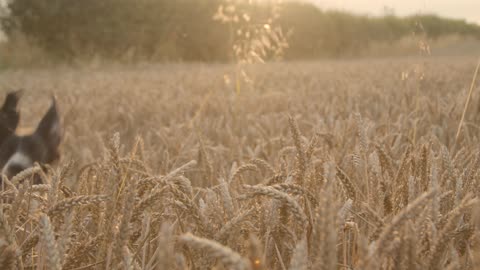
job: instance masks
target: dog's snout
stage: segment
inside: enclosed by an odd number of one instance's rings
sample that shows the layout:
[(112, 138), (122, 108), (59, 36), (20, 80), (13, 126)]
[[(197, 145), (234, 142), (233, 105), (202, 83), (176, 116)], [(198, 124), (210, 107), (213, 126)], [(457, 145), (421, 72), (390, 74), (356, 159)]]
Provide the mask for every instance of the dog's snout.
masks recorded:
[[(23, 165), (19, 164), (10, 164), (9, 166), (4, 168), (3, 170), (3, 174), (9, 179), (11, 179), (23, 171), (29, 168), (30, 167), (24, 167)], [(38, 185), (43, 183), (41, 176), (39, 174), (35, 174), (30, 180), (32, 184)]]
[(6, 168), (5, 168), (4, 172), (5, 174), (9, 179), (15, 176), (19, 173), (26, 169), (25, 167), (20, 164), (11, 164)]

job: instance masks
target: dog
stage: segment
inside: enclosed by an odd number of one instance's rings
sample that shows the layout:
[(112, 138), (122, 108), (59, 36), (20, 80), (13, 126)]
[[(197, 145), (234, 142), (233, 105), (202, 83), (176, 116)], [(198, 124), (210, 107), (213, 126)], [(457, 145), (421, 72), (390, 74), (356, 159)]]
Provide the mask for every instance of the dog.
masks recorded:
[[(20, 120), (20, 114), (17, 107), (22, 91), (15, 91), (7, 94), (6, 98), (0, 112), (0, 163), (1, 173), (9, 179), (10, 179), (22, 171), (34, 166), (36, 162), (41, 165), (48, 165), (53, 163), (59, 159), (59, 148), (62, 137), (62, 130), (60, 124), (60, 120), (55, 97), (52, 96), (51, 104), (48, 110), (32, 133), (24, 135), (20, 135), (16, 134), (17, 127)], [(32, 184), (41, 184), (41, 177), (35, 177)]]

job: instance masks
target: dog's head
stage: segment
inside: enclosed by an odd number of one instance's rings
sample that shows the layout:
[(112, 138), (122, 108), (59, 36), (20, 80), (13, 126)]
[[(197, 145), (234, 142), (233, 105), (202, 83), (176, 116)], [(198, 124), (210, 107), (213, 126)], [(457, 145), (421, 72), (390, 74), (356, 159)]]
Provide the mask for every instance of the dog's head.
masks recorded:
[(0, 127), (0, 164), (1, 172), (9, 178), (13, 177), (20, 172), (31, 167), (36, 163), (42, 164), (50, 164), (59, 158), (58, 148), (61, 140), (61, 130), (59, 117), (55, 100), (53, 97), (51, 106), (43, 117), (33, 133), (20, 136), (15, 133), (19, 120), (19, 114), (16, 107), (19, 97), (18, 91), (8, 94), (4, 105), (0, 111), (1, 118)]

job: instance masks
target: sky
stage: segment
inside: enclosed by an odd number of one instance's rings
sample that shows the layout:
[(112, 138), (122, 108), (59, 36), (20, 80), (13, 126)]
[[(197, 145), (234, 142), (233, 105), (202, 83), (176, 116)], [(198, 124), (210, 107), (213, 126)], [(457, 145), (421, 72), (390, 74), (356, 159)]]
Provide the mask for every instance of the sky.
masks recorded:
[(420, 13), (434, 13), (445, 17), (459, 19), (465, 19), (466, 21), (476, 23), (480, 25), (480, 0), (303, 0), (312, 2), (323, 8), (333, 8), (357, 13), (373, 15), (381, 15), (385, 9), (383, 8), (387, 7), (394, 10), (396, 15), (410, 15)]

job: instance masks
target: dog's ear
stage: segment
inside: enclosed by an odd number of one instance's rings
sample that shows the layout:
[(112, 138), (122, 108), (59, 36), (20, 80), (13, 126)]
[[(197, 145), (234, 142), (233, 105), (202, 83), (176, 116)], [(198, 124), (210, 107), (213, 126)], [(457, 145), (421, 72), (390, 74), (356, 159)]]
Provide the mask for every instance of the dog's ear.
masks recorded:
[(55, 160), (59, 157), (58, 152), (58, 148), (60, 144), (62, 137), (62, 130), (60, 125), (60, 121), (55, 99), (56, 98), (52, 97), (52, 103), (49, 109), (40, 122), (35, 132), (36, 135), (41, 138), (47, 149), (48, 155), (46, 162), (47, 163), (53, 162)]
[(7, 137), (14, 133), (19, 123), (20, 115), (17, 109), (18, 102), (24, 90), (18, 90), (8, 93), (3, 105), (0, 110), (0, 145), (7, 139)]
[(23, 93), (23, 90), (16, 90), (18, 91), (13, 91), (8, 93), (4, 103), (1, 109), (3, 113), (8, 111), (12, 112), (16, 112), (17, 110), (17, 108), (18, 102)]

